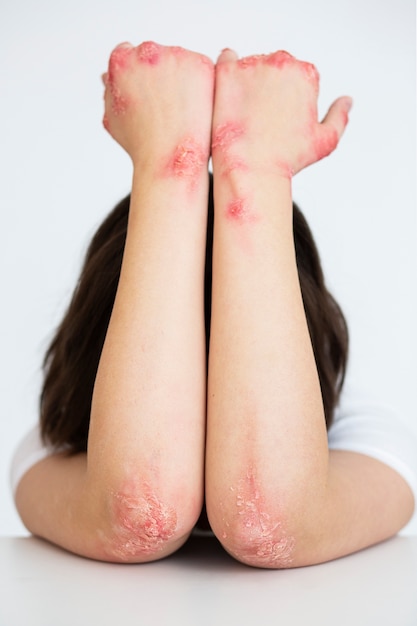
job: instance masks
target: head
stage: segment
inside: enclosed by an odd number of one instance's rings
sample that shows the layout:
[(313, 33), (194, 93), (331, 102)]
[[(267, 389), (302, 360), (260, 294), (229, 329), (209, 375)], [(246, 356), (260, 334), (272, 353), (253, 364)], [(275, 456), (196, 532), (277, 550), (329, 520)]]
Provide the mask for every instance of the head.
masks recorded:
[[(67, 445), (69, 451), (74, 453), (86, 450), (93, 388), (99, 361), (112, 310), (119, 278), (126, 236), (130, 199), (128, 195), (114, 209), (99, 227), (88, 248), (80, 276), (68, 309), (47, 350), (44, 361), (44, 381), (40, 401), (41, 430), (44, 440), (56, 445)], [(347, 326), (341, 309), (326, 288), (318, 252), (311, 231), (299, 208), (293, 204), (293, 227), (297, 264), (305, 311), (320, 381), (327, 427), (331, 424), (343, 383), (347, 363), (348, 341)], [(214, 213), (212, 176), (210, 176), (205, 276), (205, 313), (207, 354), (209, 346), (211, 307), (212, 255)]]

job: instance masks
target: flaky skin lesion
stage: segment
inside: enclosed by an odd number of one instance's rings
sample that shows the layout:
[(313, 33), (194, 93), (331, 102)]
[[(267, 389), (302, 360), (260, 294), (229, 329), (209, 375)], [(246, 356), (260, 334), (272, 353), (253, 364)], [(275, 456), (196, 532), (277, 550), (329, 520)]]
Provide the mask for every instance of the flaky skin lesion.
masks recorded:
[(113, 524), (110, 534), (102, 538), (105, 552), (111, 555), (112, 559), (122, 562), (141, 560), (151, 560), (159, 558), (169, 542), (175, 538), (177, 527), (177, 514), (174, 508), (163, 502), (147, 483), (144, 483), (141, 488), (130, 489), (126, 488), (116, 492), (112, 493), (111, 503)]
[(197, 140), (192, 137), (186, 137), (177, 145), (168, 164), (168, 173), (177, 178), (184, 178), (188, 179), (192, 182), (197, 179), (206, 165), (208, 157), (207, 152)]
[(295, 543), (294, 538), (287, 534), (283, 521), (275, 514), (271, 514), (270, 509), (261, 493), (254, 469), (250, 466), (245, 477), (239, 480), (236, 487), (231, 487), (230, 490), (235, 500), (235, 514), (230, 518), (223, 516), (223, 524), (222, 541), (229, 552), (238, 560), (255, 567), (274, 568), (286, 568), (292, 566)]

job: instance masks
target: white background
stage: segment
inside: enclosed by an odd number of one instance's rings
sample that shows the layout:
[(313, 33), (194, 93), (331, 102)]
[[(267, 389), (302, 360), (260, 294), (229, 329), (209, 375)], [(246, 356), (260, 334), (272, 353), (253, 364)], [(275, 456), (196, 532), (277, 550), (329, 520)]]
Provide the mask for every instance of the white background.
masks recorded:
[[(320, 110), (322, 115), (335, 97), (349, 93), (355, 99), (350, 124), (336, 154), (296, 176), (293, 195), (302, 207), (316, 235), (328, 281), (347, 314), (351, 335), (350, 377), (373, 396), (396, 407), (401, 418), (417, 433), (416, 402), (416, 298), (415, 11), (414, 0), (223, 0), (198, 1), (93, 0), (2, 0), (0, 11), (0, 91), (1, 305), (0, 534), (15, 535), (25, 532), (13, 508), (7, 480), (11, 454), (21, 436), (37, 418), (37, 399), (40, 383), (40, 362), (48, 341), (65, 308), (74, 285), (83, 253), (95, 228), (115, 203), (129, 191), (131, 172), (130, 160), (102, 128), (102, 87), (100, 79), (112, 47), (126, 39), (136, 44), (148, 39), (201, 51), (214, 59), (224, 46), (235, 48), (240, 55), (286, 49), (299, 58), (315, 63), (321, 74)], [(417, 533), (417, 518), (406, 530)]]

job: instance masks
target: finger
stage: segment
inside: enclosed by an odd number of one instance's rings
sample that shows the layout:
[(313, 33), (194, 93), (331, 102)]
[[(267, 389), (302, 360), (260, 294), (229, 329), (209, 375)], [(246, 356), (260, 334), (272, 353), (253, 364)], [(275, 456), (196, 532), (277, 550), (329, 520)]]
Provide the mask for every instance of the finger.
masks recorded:
[(315, 144), (316, 152), (316, 158), (320, 159), (327, 156), (335, 150), (343, 134), (348, 122), (348, 114), (352, 106), (352, 99), (346, 96), (338, 99), (332, 104), (322, 122), (318, 126), (318, 131)]
[(348, 96), (343, 96), (332, 103), (320, 126), (326, 130), (331, 129), (336, 130), (338, 140), (340, 139), (345, 129), (348, 122), (348, 115), (353, 103), (352, 99)]
[(115, 47), (115, 50), (124, 49), (128, 50), (129, 49), (133, 49), (134, 45), (129, 42), (126, 41), (119, 44)]
[(126, 61), (129, 55), (132, 51), (134, 49), (132, 44), (128, 42), (123, 42), (115, 47), (111, 53), (109, 61), (109, 68), (125, 67)]
[(224, 48), (220, 54), (217, 59), (217, 64), (226, 62), (230, 62), (235, 61), (238, 59), (238, 55), (235, 51), (228, 48)]
[(101, 79), (104, 85), (106, 88), (108, 79), (108, 74), (109, 73), (105, 72), (101, 75)]

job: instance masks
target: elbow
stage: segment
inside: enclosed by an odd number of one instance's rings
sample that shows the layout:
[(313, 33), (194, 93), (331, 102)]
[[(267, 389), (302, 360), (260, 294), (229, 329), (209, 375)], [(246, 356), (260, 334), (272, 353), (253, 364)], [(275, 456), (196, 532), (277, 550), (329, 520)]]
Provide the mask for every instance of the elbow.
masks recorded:
[(262, 518), (235, 520), (235, 522), (229, 522), (225, 520), (220, 524), (212, 523), (213, 531), (227, 552), (238, 561), (246, 565), (257, 568), (279, 569), (290, 568), (294, 566), (295, 537), (286, 528), (282, 520), (275, 517), (273, 518), (265, 514)]
[(229, 491), (228, 497), (217, 499), (207, 498), (207, 511), (212, 530), (224, 548), (233, 558), (246, 565), (259, 568), (280, 569), (293, 567), (295, 563), (296, 547), (296, 536), (295, 527), (291, 520), (291, 512), (281, 506), (277, 506), (277, 502), (262, 496), (257, 489), (250, 493), (244, 493), (238, 489)]
[(123, 563), (143, 563), (158, 560), (170, 555), (180, 548), (185, 542), (190, 534), (198, 516), (195, 506), (185, 506), (185, 499), (178, 503), (165, 494), (161, 495), (158, 491), (145, 484), (139, 488), (135, 485), (124, 485), (118, 490), (109, 492), (105, 500), (104, 524), (100, 524), (99, 539), (99, 551), (101, 555), (101, 560)]
[(260, 568), (279, 569), (298, 567), (305, 564), (305, 549), (312, 538), (310, 526), (311, 512), (308, 498), (303, 498), (300, 489), (271, 490), (266, 483), (257, 479), (256, 473), (251, 470), (232, 487), (224, 489), (224, 485), (218, 490), (210, 490), (207, 500), (207, 512), (212, 530), (227, 552), (237, 560), (249, 566)]
[(228, 538), (223, 541), (223, 546), (228, 553), (238, 561), (248, 566), (256, 568), (277, 569), (284, 569), (293, 567), (293, 561), (294, 539), (286, 534), (277, 533), (273, 536), (264, 536), (262, 530), (261, 533), (252, 534), (246, 533), (243, 536), (241, 533), (231, 534)]

